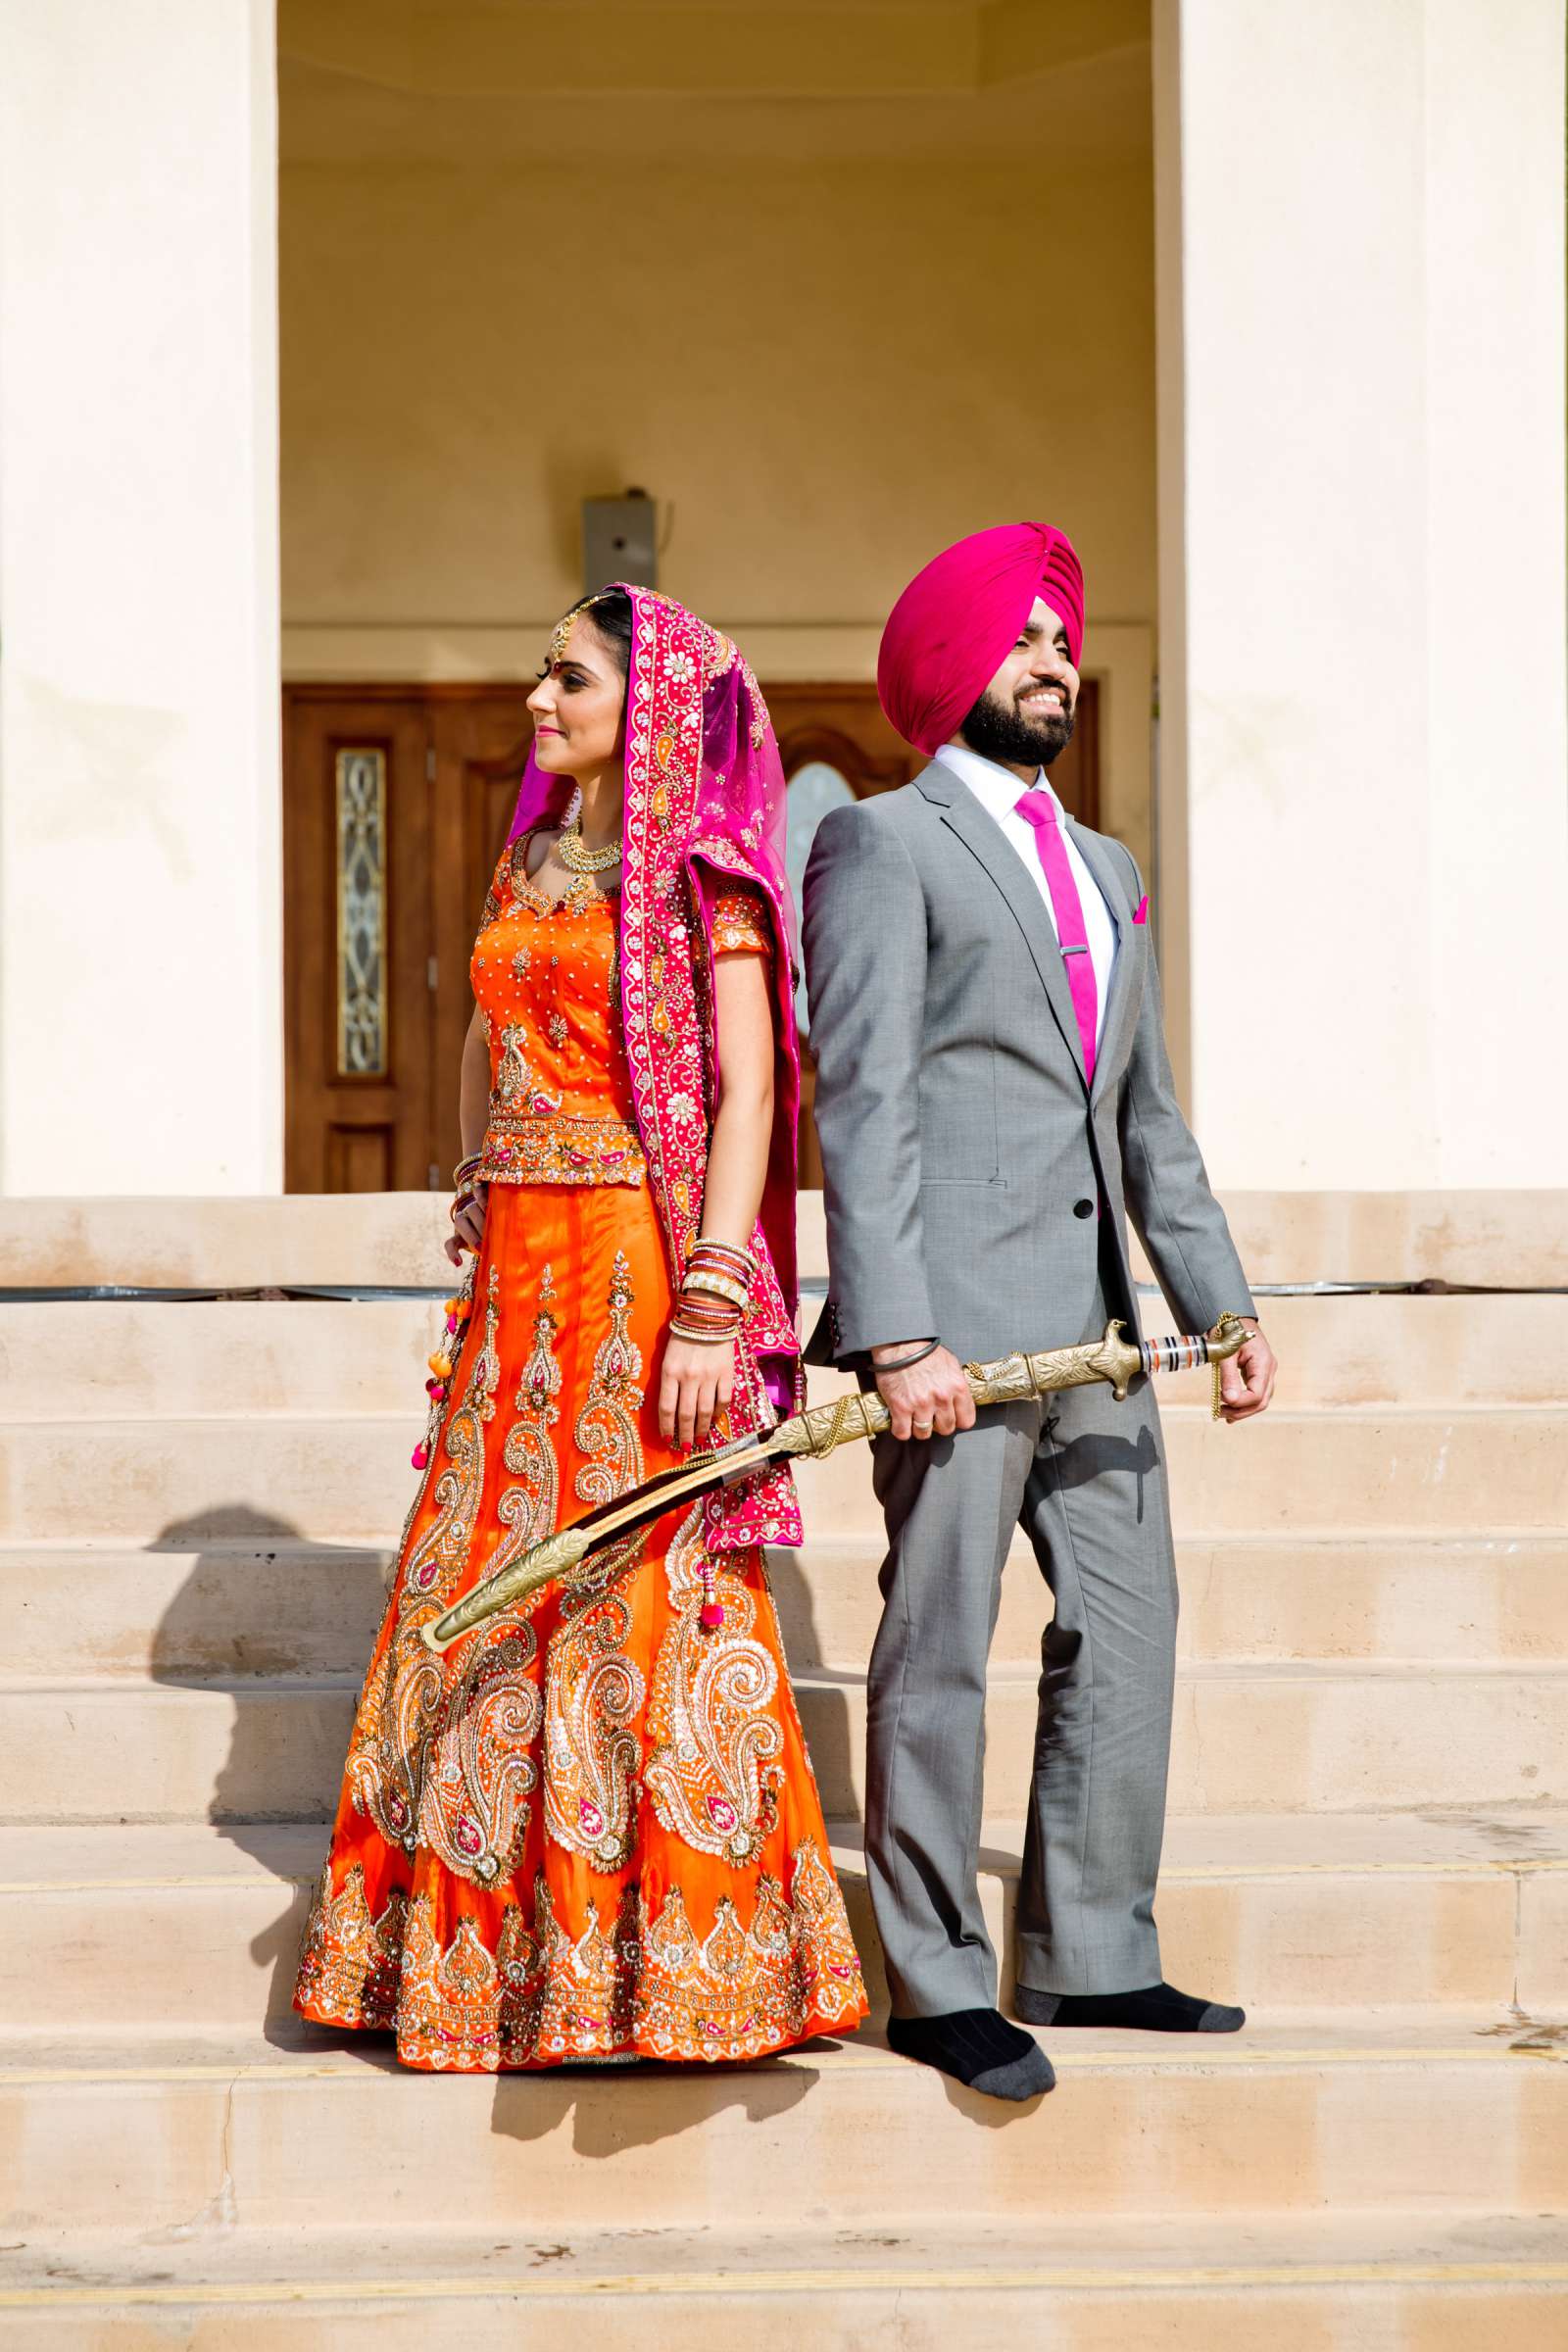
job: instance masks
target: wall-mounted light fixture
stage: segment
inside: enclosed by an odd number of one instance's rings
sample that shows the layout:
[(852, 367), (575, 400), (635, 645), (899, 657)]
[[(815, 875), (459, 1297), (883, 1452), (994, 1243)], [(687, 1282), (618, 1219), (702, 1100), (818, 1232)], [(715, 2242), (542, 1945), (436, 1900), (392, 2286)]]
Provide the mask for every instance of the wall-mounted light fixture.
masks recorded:
[(584, 594), (590, 594), (614, 580), (651, 588), (657, 587), (656, 503), (647, 492), (634, 486), (617, 499), (584, 499), (582, 510)]

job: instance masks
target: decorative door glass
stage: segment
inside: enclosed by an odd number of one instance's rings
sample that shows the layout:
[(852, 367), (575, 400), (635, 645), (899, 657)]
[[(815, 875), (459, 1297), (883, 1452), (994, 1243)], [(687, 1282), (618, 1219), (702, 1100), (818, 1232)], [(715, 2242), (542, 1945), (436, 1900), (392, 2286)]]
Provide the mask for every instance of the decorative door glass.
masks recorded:
[(340, 1077), (384, 1076), (388, 1067), (386, 915), (386, 756), (382, 749), (344, 749), (336, 755), (337, 1029), (337, 1067)]

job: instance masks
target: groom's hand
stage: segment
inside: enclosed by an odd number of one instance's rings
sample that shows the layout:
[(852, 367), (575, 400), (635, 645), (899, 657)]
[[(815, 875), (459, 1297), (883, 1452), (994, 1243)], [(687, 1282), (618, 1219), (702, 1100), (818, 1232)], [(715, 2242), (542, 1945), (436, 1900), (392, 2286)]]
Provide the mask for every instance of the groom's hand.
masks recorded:
[(962, 1365), (952, 1351), (942, 1347), (906, 1371), (882, 1372), (881, 1362), (906, 1356), (919, 1342), (887, 1345), (870, 1350), (877, 1389), (890, 1410), (892, 1437), (902, 1441), (946, 1437), (974, 1426), (975, 1404)]
[(1245, 1318), (1250, 1337), (1235, 1356), (1225, 1360), (1219, 1365), (1222, 1418), (1228, 1423), (1238, 1422), (1265, 1411), (1273, 1396), (1278, 1364), (1271, 1347), (1253, 1318)]

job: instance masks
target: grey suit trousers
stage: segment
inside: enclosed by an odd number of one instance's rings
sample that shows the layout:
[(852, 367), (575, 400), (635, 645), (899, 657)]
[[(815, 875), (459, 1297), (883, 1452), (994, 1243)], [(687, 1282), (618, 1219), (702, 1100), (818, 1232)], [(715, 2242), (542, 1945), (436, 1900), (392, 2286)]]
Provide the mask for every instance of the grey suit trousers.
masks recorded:
[[(1162, 1837), (1173, 1689), (1177, 1593), (1163, 1451), (1152, 1383), (1140, 1379), (1120, 1405), (1099, 1383), (1027, 1404), (983, 1409), (972, 1433), (921, 1443), (876, 1442), (873, 1474), (890, 1543), (880, 1578), (885, 1607), (870, 1665), (866, 1846), (871, 1896), (897, 2016), (928, 2016), (996, 2004), (998, 1973), (978, 1895), (988, 1656), (1012, 1530), (1022, 1524), (1056, 1607), (1044, 1639), (1017, 1928), (1017, 1981), (1045, 1993), (1104, 1993), (1156, 1984), (1162, 1977), (1152, 1908)], [(1012, 1814), (1018, 1791), (995, 1788), (992, 1809)], [(1102, 1333), (1106, 1314), (1097, 1298), (1084, 1338)]]

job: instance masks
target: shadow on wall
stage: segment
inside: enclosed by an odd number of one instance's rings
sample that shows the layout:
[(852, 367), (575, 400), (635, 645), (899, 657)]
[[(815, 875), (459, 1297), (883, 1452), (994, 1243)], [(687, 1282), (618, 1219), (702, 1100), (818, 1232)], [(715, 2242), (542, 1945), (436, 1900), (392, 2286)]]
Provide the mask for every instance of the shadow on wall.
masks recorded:
[(215, 1506), (164, 1528), (149, 1549), (182, 1555), (189, 1567), (155, 1633), (150, 1669), (155, 1681), (192, 1693), (188, 1738), (192, 1771), (212, 1774), (204, 1812), (229, 1842), (277, 1883), (284, 1903), (275, 1920), (252, 1941), (252, 1956), (269, 1977), (265, 2008), (268, 2030), (288, 2016), (311, 1886), (318, 1871), (337, 1798), (356, 1696), (385, 1605), (386, 1550), (310, 1541), (293, 1522), (242, 1502)]

